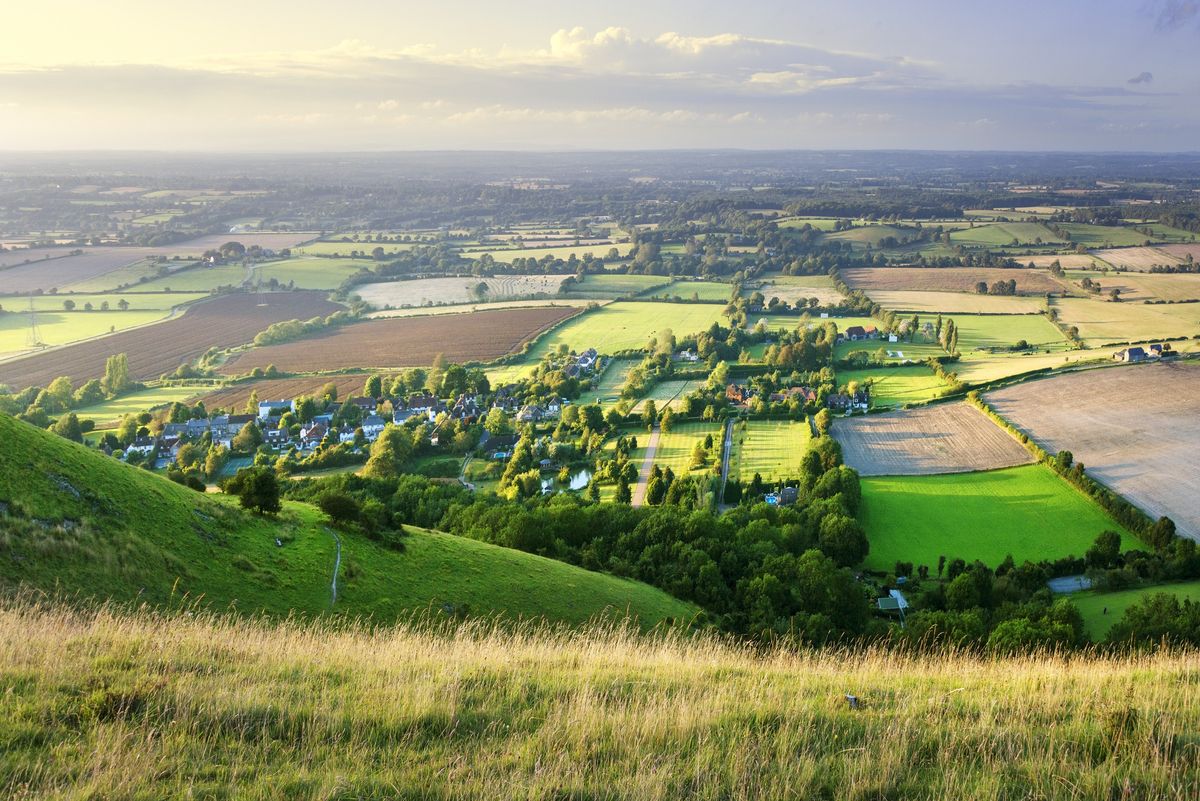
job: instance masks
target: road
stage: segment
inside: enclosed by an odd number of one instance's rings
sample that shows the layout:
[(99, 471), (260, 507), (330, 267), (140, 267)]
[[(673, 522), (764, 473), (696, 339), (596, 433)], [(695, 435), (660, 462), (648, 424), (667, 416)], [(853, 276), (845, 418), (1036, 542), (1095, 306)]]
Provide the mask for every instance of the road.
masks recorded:
[(725, 431), (722, 450), (722, 463), (720, 489), (720, 497), (717, 498), (717, 506), (718, 510), (723, 510), (726, 506), (724, 500), (729, 468), (730, 457), (732, 448), (733, 430), (733, 420), (729, 419), (725, 421), (724, 433)]
[(631, 505), (636, 508), (644, 505), (648, 482), (653, 466), (659, 441), (660, 431), (660, 426), (656, 423), (650, 435), (646, 448), (646, 452), (636, 485), (632, 494)]

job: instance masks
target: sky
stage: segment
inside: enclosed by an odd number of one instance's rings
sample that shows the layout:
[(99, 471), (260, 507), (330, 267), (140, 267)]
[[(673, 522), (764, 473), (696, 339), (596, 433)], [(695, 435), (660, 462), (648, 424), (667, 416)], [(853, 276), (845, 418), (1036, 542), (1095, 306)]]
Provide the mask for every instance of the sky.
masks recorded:
[(0, 150), (331, 151), (723, 148), (1200, 151), (1200, 0), (876, 1), (652, 0), (580, 3), (569, 0), (397, 2), (385, 0), (207, 0), (201, 4), (142, 0), (4, 0), (0, 13)]

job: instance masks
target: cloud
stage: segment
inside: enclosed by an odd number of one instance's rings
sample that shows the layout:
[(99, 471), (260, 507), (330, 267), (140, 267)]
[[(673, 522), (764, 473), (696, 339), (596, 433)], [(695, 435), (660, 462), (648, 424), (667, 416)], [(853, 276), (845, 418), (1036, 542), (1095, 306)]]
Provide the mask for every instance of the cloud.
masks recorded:
[(1155, 17), (1155, 24), (1157, 29), (1164, 32), (1178, 30), (1197, 18), (1200, 14), (1200, 0), (1151, 0), (1146, 7), (1147, 11)]
[(1144, 71), (1129, 79), (1126, 83), (1135, 85), (1140, 84), (1148, 84), (1153, 82), (1154, 78), (1153, 74), (1147, 71)]

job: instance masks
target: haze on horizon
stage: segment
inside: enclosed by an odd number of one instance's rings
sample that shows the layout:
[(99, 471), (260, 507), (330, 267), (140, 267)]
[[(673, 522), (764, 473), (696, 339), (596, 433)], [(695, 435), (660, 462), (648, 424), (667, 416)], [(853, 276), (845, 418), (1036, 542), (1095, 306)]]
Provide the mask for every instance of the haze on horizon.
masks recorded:
[(418, 6), (351, 0), (338, 3), (213, 0), (200, 6), (129, 0), (100, 4), (83, 0), (20, 1), (7, 8), (0, 39), (0, 150), (119, 150), (262, 151), (472, 149), (841, 148), (1031, 150), (1194, 151), (1200, 141), (1200, 2), (1188, 0), (967, 3), (924, 0), (903, 4), (849, 0), (837, 4), (769, 2), (556, 3), (545, 0), (505, 4), (466, 0)]

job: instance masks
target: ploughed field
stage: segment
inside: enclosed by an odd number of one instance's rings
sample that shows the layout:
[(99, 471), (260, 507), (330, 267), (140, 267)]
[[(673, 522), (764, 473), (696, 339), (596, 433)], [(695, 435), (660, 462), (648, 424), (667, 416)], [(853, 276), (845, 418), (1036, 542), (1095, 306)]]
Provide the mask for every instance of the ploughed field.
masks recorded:
[(182, 315), (171, 320), (6, 362), (0, 363), (0, 382), (15, 389), (30, 386), (45, 386), (57, 376), (68, 376), (76, 386), (103, 375), (107, 357), (121, 353), (127, 354), (131, 379), (142, 380), (155, 378), (199, 357), (211, 347), (226, 348), (243, 344), (274, 323), (292, 319), (304, 319), (331, 314), (344, 308), (327, 300), (323, 293), (292, 292), (229, 295), (194, 304)]
[(836, 419), (833, 424), (833, 435), (841, 443), (845, 463), (865, 476), (890, 475), (919, 475), (968, 472), (993, 469), (1031, 463), (1033, 459), (1030, 453), (1010, 435), (972, 405), (961, 402), (936, 405), (876, 415)]
[(341, 370), (349, 368), (394, 368), (430, 365), (439, 353), (449, 362), (488, 361), (511, 352), (539, 334), (577, 312), (575, 308), (541, 307), (476, 312), (459, 315), (377, 319), (347, 325), (293, 342), (254, 348), (231, 357), (220, 370), (227, 374), (242, 374), (272, 365), (285, 372), (316, 372)]
[(846, 268), (840, 272), (847, 284), (854, 289), (861, 289), (869, 295), (875, 290), (897, 290), (963, 292), (975, 292), (977, 283), (983, 280), (990, 285), (998, 281), (1016, 280), (1017, 294), (1040, 294), (1065, 291), (1067, 287), (1052, 277), (1047, 271), (1023, 269), (997, 268), (931, 268), (909, 267)]
[(987, 393), (986, 400), (993, 409), (1051, 453), (1068, 449), (1086, 467), (1087, 473), (1155, 517), (1164, 515), (1173, 519), (1180, 533), (1200, 540), (1200, 392), (1200, 364), (1168, 363), (1092, 370), (1025, 383)]

